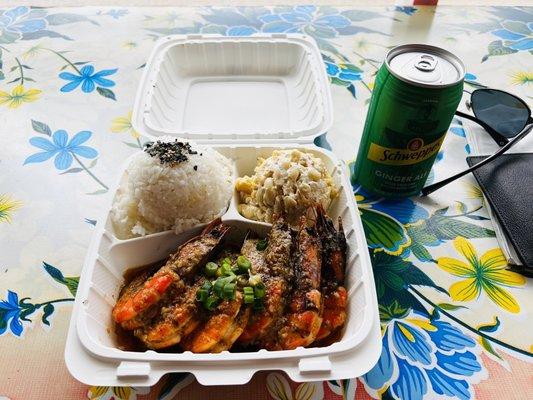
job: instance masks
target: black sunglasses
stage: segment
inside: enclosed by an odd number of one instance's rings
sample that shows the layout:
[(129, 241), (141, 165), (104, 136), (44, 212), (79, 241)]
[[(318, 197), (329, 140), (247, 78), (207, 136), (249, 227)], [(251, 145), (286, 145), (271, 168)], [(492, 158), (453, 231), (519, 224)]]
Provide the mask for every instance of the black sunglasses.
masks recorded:
[(435, 191), (465, 175), (492, 161), (512, 147), (530, 132), (533, 127), (533, 120), (529, 106), (521, 99), (512, 94), (501, 90), (484, 88), (474, 90), (471, 94), (470, 101), (467, 101), (467, 108), (471, 109), (474, 116), (464, 113), (460, 111), (456, 111), (456, 115), (468, 119), (477, 123), (485, 129), (485, 130), (499, 146), (503, 146), (494, 154), (468, 169), (450, 177), (440, 182), (424, 187), (421, 192), (423, 197)]

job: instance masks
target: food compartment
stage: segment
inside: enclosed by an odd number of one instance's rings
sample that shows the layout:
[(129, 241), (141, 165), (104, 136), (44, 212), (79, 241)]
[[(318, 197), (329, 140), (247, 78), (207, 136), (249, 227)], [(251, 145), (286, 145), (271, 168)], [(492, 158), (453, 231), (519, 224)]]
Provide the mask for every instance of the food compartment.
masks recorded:
[(273, 46), (267, 42), (247, 41), (215, 41), (211, 42), (189, 42), (175, 45), (167, 49), (160, 62), (153, 89), (148, 94), (145, 115), (146, 124), (152, 129), (163, 132), (183, 131), (191, 134), (210, 133), (214, 135), (252, 133), (286, 133), (310, 129), (318, 125), (323, 117), (323, 106), (320, 102), (317, 80), (305, 49), (300, 45), (292, 43), (280, 43)]
[[(330, 347), (347, 340), (357, 338), (361, 333), (361, 340), (364, 336), (364, 332), (368, 327), (364, 326), (365, 318), (369, 317), (370, 288), (365, 288), (364, 284), (368, 279), (368, 271), (364, 266), (365, 259), (360, 257), (361, 251), (363, 256), (367, 256), (366, 243), (355, 206), (355, 202), (344, 163), (338, 161), (334, 155), (327, 150), (311, 146), (281, 146), (276, 147), (245, 147), (239, 148), (230, 155), (234, 160), (235, 164), (234, 173), (236, 178), (246, 175), (251, 176), (257, 164), (257, 159), (270, 157), (275, 150), (294, 149), (309, 153), (316, 157), (321, 159), (332, 178), (335, 187), (339, 188), (339, 193), (332, 201), (327, 212), (337, 228), (337, 220), (341, 216), (344, 232), (348, 243), (345, 282), (345, 286), (348, 292), (348, 317), (341, 336), (338, 343), (334, 343)], [(233, 218), (239, 219), (255, 225), (271, 226), (269, 224), (248, 219), (241, 215), (237, 209), (240, 202), (239, 194), (235, 191), (228, 213)]]
[[(152, 386), (165, 374), (176, 372), (191, 372), (200, 383), (208, 385), (244, 384), (260, 370), (281, 370), (297, 382), (352, 378), (364, 374), (374, 365), (381, 351), (381, 340), (376, 296), (363, 228), (357, 211), (346, 168), (331, 152), (312, 146), (313, 138), (328, 131), (332, 122), (332, 106), (329, 82), (317, 44), (310, 36), (295, 34), (262, 34), (249, 37), (227, 37), (193, 34), (195, 35), (163, 37), (158, 41), (144, 69), (133, 109), (132, 124), (138, 132), (152, 140), (166, 135), (207, 144), (231, 160), (235, 177), (252, 174), (258, 157), (269, 157), (275, 149), (296, 148), (310, 152), (323, 160), (341, 191), (327, 211), (333, 221), (342, 216), (348, 247), (345, 286), (348, 291), (348, 316), (339, 341), (326, 347), (299, 348), (284, 351), (224, 352), (216, 354), (203, 354), (144, 351), (123, 351), (118, 348), (111, 314), (124, 280), (124, 272), (129, 268), (148, 264), (165, 258), (181, 244), (202, 230), (204, 223), (178, 235), (169, 231), (123, 240), (117, 239), (110, 218), (111, 205), (98, 221), (81, 276), (66, 345), (65, 358), (69, 370), (78, 380), (91, 385), (118, 386)], [(238, 197), (234, 189), (222, 222), (235, 228), (229, 242), (240, 242), (249, 228), (266, 237), (271, 225), (246, 219), (238, 211)]]
[[(358, 345), (367, 335), (375, 312), (372, 297), (373, 289), (371, 279), (371, 273), (362, 232), (355, 213), (354, 203), (343, 164), (336, 161), (330, 152), (312, 147), (297, 146), (301, 151), (310, 152), (322, 159), (334, 179), (335, 184), (341, 188), (338, 196), (332, 203), (327, 213), (335, 222), (340, 215), (342, 219), (348, 244), (345, 286), (348, 292), (348, 317), (339, 341), (329, 346), (320, 348), (299, 348), (295, 350), (278, 351), (270, 352), (262, 349), (258, 352), (236, 353), (225, 352), (218, 354), (160, 353), (150, 350), (143, 352), (125, 351), (118, 349), (111, 314), (112, 309), (117, 299), (125, 271), (130, 268), (149, 264), (163, 259), (176, 250), (178, 246), (199, 233), (203, 225), (178, 235), (168, 231), (127, 240), (117, 240), (112, 233), (102, 229), (99, 247), (84, 275), (88, 283), (80, 286), (79, 296), (83, 299), (77, 325), (78, 334), (83, 345), (91, 352), (101, 357), (134, 360), (156, 360), (192, 361), (217, 359), (223, 362), (227, 360), (263, 358), (284, 358), (304, 355), (325, 354), (345, 351)], [(213, 148), (233, 161), (235, 177), (252, 173), (258, 157), (268, 157), (275, 150), (283, 147), (218, 146)], [(254, 222), (243, 217), (237, 211), (237, 195), (235, 192), (227, 212), (222, 218), (224, 223), (233, 227), (229, 242), (236, 244), (242, 242), (247, 229), (253, 230), (263, 237), (267, 235), (270, 229), (270, 224)]]
[[(166, 147), (163, 151), (176, 157), (187, 157), (183, 160), (175, 163), (160, 160), (161, 154), (148, 147), (130, 156), (122, 166), (122, 172), (109, 209), (105, 217), (105, 230), (107, 235), (116, 241), (137, 240), (142, 237), (162, 235), (165, 230), (180, 233), (203, 226), (227, 212), (232, 196), (235, 177), (234, 164), (231, 158), (225, 156), (222, 150), (192, 142), (176, 142), (168, 136), (151, 144), (155, 147), (160, 146)], [(176, 147), (188, 145), (190, 154), (176, 153)]]
[(331, 101), (323, 62), (315, 43), (302, 35), (267, 35), (238, 38), (203, 35), (195, 35), (187, 37), (169, 37), (161, 39), (146, 67), (143, 86), (138, 91), (133, 120), (141, 132), (155, 137), (167, 134), (197, 140), (216, 140), (287, 139), (320, 134), (331, 124)]
[[(136, 268), (147, 267), (167, 258), (170, 254), (174, 253), (179, 246), (200, 233), (204, 225), (202, 225), (177, 235), (171, 231), (167, 231), (138, 238), (121, 241), (115, 241), (108, 249), (106, 258), (100, 257), (96, 259), (95, 266), (92, 277), (91, 287), (88, 293), (87, 300), (84, 304), (87, 312), (85, 324), (88, 335), (98, 346), (104, 346), (110, 348), (118, 348), (119, 341), (115, 333), (115, 324), (111, 315), (112, 310), (119, 296), (120, 289), (123, 285), (126, 272)], [(254, 228), (241, 221), (231, 221), (227, 224), (232, 228), (225, 242), (229, 246), (237, 246), (243, 239), (248, 229)], [(255, 231), (262, 236), (268, 232), (268, 228), (260, 226)]]

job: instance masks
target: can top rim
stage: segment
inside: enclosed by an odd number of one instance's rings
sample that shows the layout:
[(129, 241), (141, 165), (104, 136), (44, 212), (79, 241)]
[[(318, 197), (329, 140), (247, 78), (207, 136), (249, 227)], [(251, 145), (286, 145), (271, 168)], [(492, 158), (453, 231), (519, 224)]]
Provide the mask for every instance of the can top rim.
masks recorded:
[[(441, 88), (453, 86), (464, 80), (465, 74), (466, 73), (464, 64), (459, 58), (449, 51), (436, 46), (424, 44), (403, 44), (395, 47), (388, 52), (385, 59), (385, 63), (389, 72), (397, 78), (403, 81), (417, 86), (429, 88)], [(390, 64), (390, 62), (397, 56), (410, 51), (416, 51), (425, 52), (442, 57), (453, 65), (458, 72), (459, 77), (455, 80), (451, 82), (443, 84), (430, 84), (417, 81), (401, 75), (394, 71)]]

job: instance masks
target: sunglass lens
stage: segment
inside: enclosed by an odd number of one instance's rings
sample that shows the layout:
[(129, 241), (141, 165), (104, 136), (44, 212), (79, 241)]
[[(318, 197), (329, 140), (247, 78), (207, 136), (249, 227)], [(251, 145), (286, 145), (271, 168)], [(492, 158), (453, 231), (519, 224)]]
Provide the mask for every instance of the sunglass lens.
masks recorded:
[(529, 117), (530, 112), (525, 103), (516, 97), (507, 93), (498, 90), (486, 89), (481, 89), (473, 92), (471, 100), (472, 109), (476, 117), (486, 123), (497, 132), (506, 137), (511, 138), (517, 135), (525, 126)]

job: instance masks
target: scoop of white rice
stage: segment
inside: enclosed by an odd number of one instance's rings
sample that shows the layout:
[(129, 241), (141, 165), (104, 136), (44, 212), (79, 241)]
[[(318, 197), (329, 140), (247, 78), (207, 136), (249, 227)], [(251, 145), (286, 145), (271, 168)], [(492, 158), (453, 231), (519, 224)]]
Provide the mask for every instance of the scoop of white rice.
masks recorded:
[[(208, 222), (220, 216), (226, 211), (232, 192), (232, 175), (230, 161), (219, 153), (206, 146), (201, 146), (193, 142), (188, 142), (198, 154), (187, 154), (188, 160), (175, 164), (162, 164), (158, 157), (153, 157), (145, 152), (141, 152), (133, 157), (114, 200), (111, 212), (111, 216), (116, 236), (121, 239), (125, 239), (172, 229), (178, 233), (199, 224)], [(162, 141), (171, 141), (165, 137)]]

